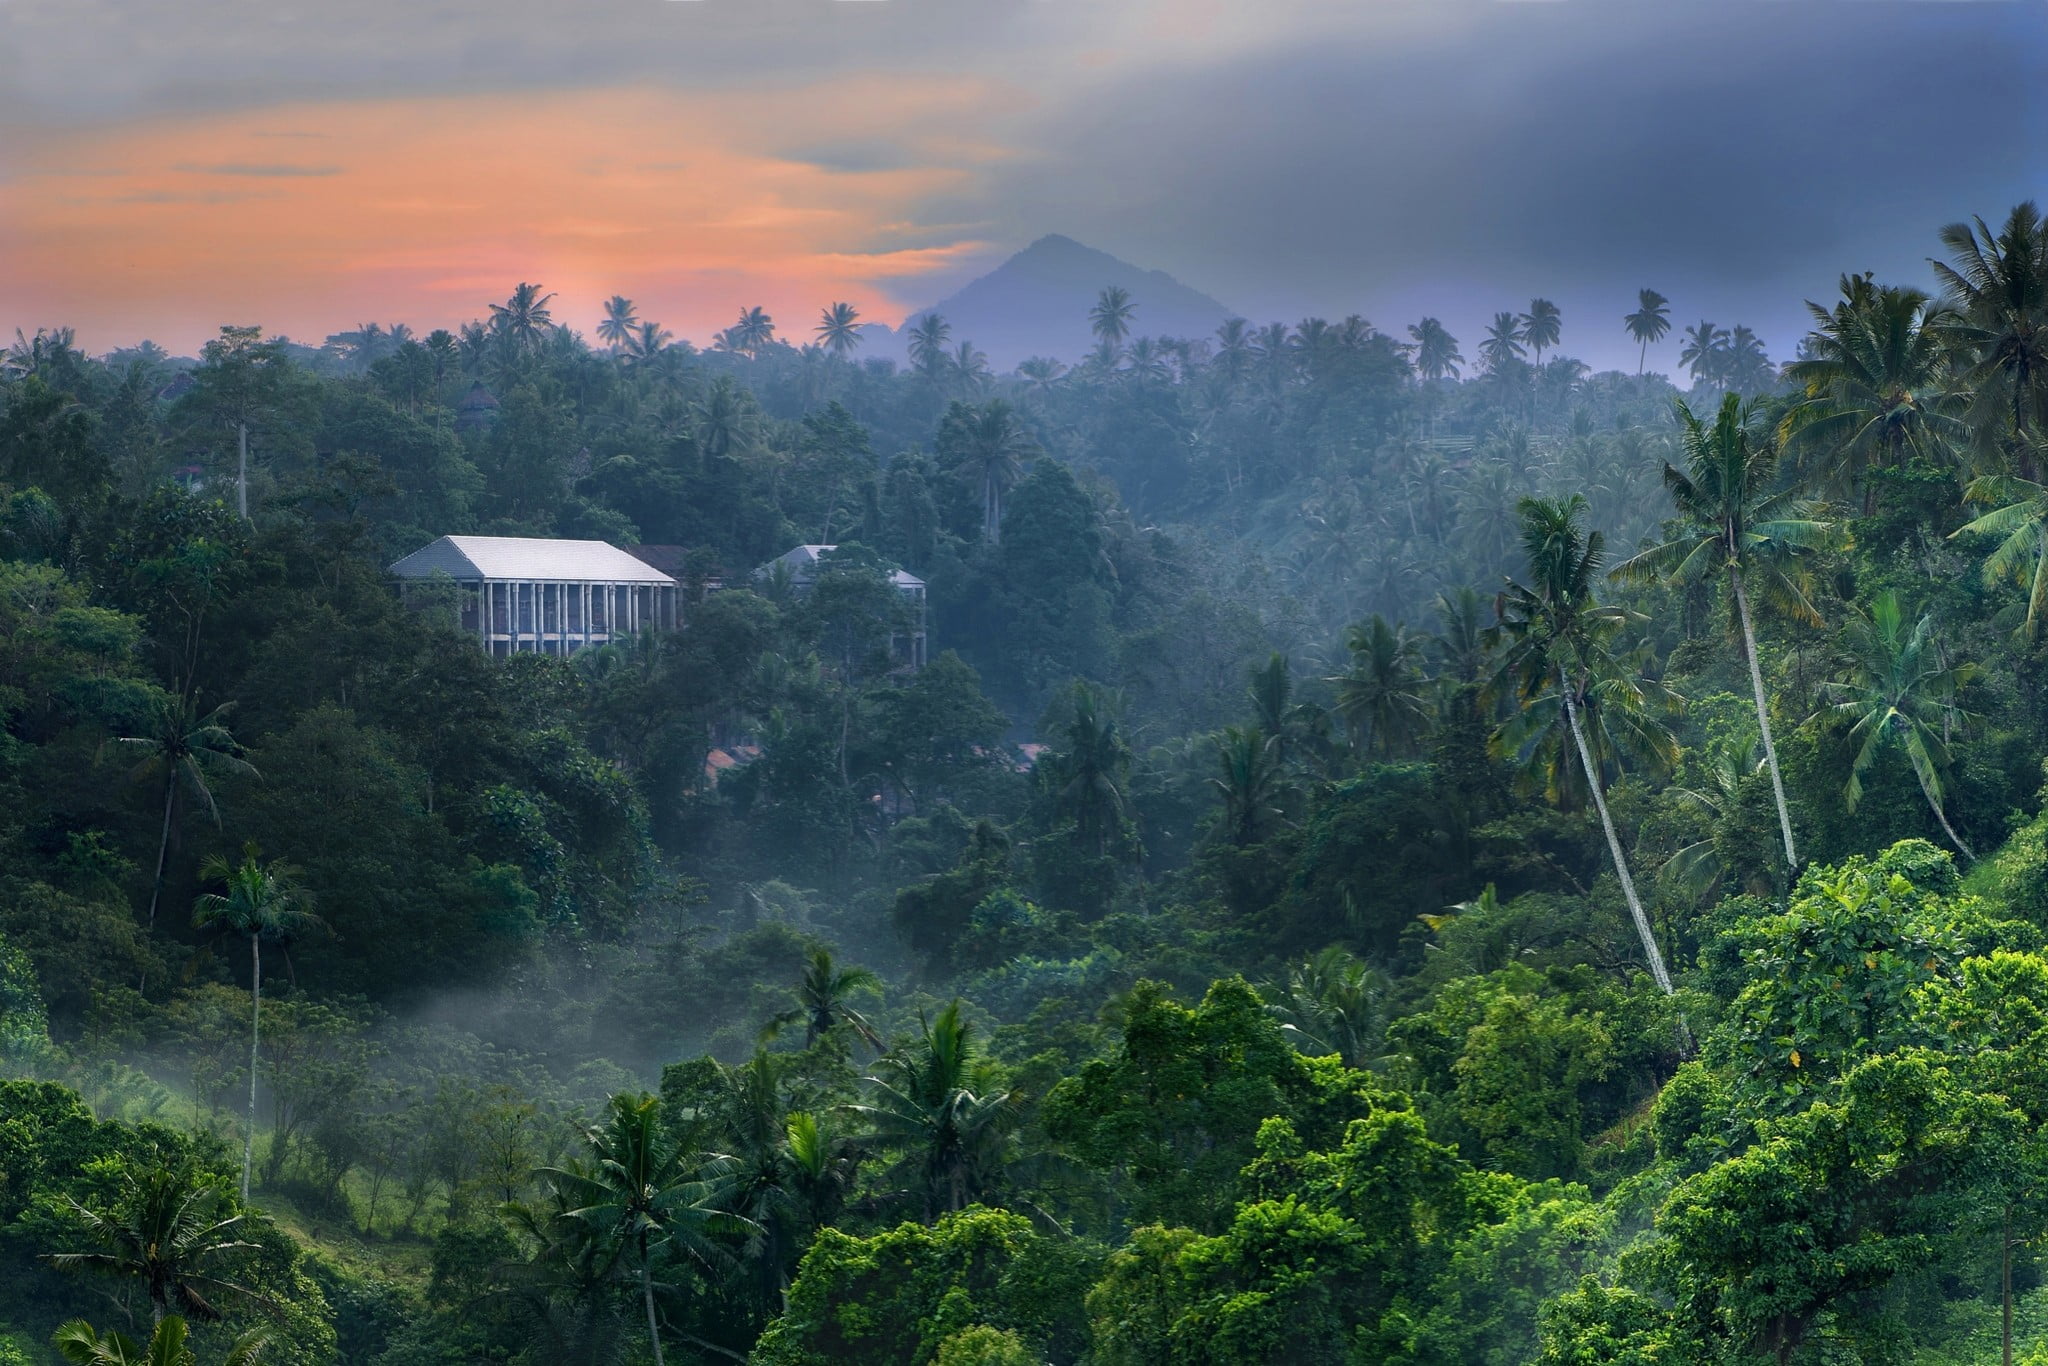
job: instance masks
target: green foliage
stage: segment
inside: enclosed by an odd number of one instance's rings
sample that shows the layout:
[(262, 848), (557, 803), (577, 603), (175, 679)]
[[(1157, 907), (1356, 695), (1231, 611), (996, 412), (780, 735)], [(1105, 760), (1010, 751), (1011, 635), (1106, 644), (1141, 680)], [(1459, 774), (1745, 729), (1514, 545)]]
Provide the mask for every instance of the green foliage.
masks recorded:
[(990, 1210), (970, 1209), (946, 1216), (930, 1227), (908, 1223), (864, 1239), (827, 1229), (806, 1256), (789, 1293), (788, 1309), (764, 1335), (752, 1359), (767, 1366), (830, 1361), (856, 1366), (922, 1366), (939, 1361), (1007, 1362), (1011, 1342), (1056, 1363), (1073, 1362), (1081, 1345), (1080, 1298), (1098, 1258), (1084, 1245), (1055, 1243), (1034, 1233), (1025, 1218)]

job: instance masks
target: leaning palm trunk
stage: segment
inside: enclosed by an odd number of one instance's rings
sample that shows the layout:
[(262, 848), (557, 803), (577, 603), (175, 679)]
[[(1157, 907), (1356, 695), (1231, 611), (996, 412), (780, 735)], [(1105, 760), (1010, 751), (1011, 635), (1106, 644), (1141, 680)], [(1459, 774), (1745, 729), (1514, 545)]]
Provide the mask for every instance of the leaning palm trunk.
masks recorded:
[(257, 1116), (257, 1082), (260, 1029), (260, 998), (261, 976), (260, 937), (252, 932), (250, 937), (252, 950), (252, 1022), (248, 1112), (241, 1189), (242, 1202), (246, 1205), (250, 1199), (253, 1156), (253, 1142)]
[(1563, 702), (1585, 775), (1603, 826), (1619, 881), (1646, 954), (1653, 980), (1666, 995), (1673, 994), (1674, 989), (1648, 919), (1640, 901), (1585, 738), (1576, 702), (1568, 679), (1559, 671)]
[(148, 928), (153, 931), (159, 903), (167, 860), (168, 846), (171, 834), (177, 775), (174, 766), (167, 785), (160, 843), (159, 859), (156, 869), (148, 915)]
[(1783, 838), (1789, 876), (1797, 873), (1798, 861), (1788, 807), (1767, 710), (1766, 696), (1746, 592), (1740, 569), (1731, 562), (1729, 569), (1753, 691), (1754, 699), (1767, 766), (1770, 774)]
[(1973, 863), (1978, 859), (1975, 853), (1963, 840), (1950, 823), (1942, 804), (1926, 777), (1921, 775), (1920, 784), (1924, 796), (1937, 820), (1949, 840)]
[(665, 1366), (656, 1313), (651, 1276), (651, 1255), (643, 1234), (641, 1248), (641, 1279), (644, 1303), (655, 1366)]

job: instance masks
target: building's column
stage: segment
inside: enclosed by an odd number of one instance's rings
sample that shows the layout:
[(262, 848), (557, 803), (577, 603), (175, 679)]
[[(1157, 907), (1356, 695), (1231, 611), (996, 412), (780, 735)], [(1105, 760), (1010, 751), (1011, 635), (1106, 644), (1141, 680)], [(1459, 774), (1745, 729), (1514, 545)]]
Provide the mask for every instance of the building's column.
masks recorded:
[(587, 583), (580, 586), (581, 617), (580, 622), (583, 644), (588, 645), (592, 631), (591, 614), (592, 596), (591, 585)]

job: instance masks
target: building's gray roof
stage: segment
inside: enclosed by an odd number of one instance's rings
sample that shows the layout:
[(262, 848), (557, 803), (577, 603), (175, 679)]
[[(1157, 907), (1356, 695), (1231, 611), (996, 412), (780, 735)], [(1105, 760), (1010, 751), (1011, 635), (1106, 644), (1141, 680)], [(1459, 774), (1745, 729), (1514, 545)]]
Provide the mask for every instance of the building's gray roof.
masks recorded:
[(444, 536), (389, 566), (392, 573), (400, 578), (421, 579), (443, 574), (459, 581), (502, 580), (674, 584), (672, 577), (603, 541), (479, 536)]
[[(756, 577), (765, 578), (771, 575), (776, 564), (787, 564), (794, 578), (801, 582), (815, 574), (823, 556), (837, 549), (836, 544), (804, 544), (795, 547), (755, 570)], [(898, 568), (890, 574), (890, 581), (897, 589), (926, 587), (923, 580)]]

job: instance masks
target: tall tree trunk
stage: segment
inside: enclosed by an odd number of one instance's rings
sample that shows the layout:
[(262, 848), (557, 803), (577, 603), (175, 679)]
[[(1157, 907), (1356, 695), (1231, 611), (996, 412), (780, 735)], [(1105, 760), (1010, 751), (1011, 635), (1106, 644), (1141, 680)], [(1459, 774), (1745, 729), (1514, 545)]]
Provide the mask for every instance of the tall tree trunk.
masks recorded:
[(1613, 862), (1631, 914), (1646, 953), (1653, 980), (1666, 995), (1672, 994), (1674, 989), (1651, 926), (1639, 898), (1584, 735), (1577, 704), (1568, 680), (1560, 670), (1560, 681), (1565, 709), (1589, 788), (1601, 819)]
[(238, 512), (242, 519), (248, 519), (247, 479), (248, 455), (248, 440), (247, 425), (245, 421), (237, 423), (238, 437), (238, 478), (237, 482)]
[(1766, 760), (1772, 783), (1787, 860), (1788, 876), (1796, 875), (1798, 864), (1793, 832), (1767, 710), (1767, 702), (1746, 590), (1740, 569), (1731, 563), (1730, 572)]
[(2011, 1256), (2011, 1212), (2009, 1204), (2004, 1211), (2002, 1231), (2002, 1334), (2002, 1366), (2013, 1366), (2013, 1314)]
[(160, 845), (159, 859), (156, 868), (147, 920), (148, 927), (152, 932), (157, 912), (167, 859), (168, 843), (170, 837), (177, 776), (174, 765), (167, 781)]
[(1936, 818), (1947, 837), (1971, 862), (1975, 862), (1977, 858), (1973, 851), (1962, 839), (1952, 826), (1938, 798), (1924, 778), (1920, 782), (1923, 794)]
[(650, 1252), (643, 1236), (641, 1250), (641, 1276), (644, 1304), (655, 1366), (665, 1366), (657, 1320), (652, 1289)]
[(257, 1118), (257, 1083), (260, 1033), (260, 1000), (261, 978), (260, 935), (251, 932), (252, 962), (252, 1022), (248, 1112), (241, 1189), (242, 1202), (246, 1205), (250, 1197), (254, 1134)]

